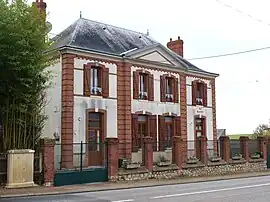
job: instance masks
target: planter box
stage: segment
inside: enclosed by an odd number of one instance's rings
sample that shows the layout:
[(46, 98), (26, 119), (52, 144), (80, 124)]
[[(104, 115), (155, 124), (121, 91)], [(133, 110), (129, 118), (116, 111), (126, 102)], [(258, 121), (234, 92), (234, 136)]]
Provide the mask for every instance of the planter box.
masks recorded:
[(233, 155), (232, 160), (241, 160), (242, 158), (242, 156), (234, 156)]
[(140, 164), (136, 163), (132, 163), (130, 164), (126, 164), (124, 167), (124, 168), (129, 170), (130, 169), (136, 169), (140, 168)]
[(168, 166), (172, 164), (171, 163), (170, 161), (167, 161), (163, 162), (157, 162), (157, 166), (162, 167)]
[(187, 162), (185, 163), (190, 164), (197, 164), (199, 160), (195, 159), (197, 160), (187, 160)]
[(251, 159), (259, 159), (261, 157), (258, 153), (258, 155), (251, 155)]
[(213, 162), (217, 162), (221, 161), (221, 158), (219, 157), (213, 157), (215, 158), (210, 158), (210, 161)]

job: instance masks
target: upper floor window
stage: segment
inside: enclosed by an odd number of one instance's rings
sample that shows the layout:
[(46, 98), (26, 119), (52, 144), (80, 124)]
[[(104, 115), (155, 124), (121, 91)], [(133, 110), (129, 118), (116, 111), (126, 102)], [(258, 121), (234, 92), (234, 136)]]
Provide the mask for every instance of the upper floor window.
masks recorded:
[(196, 104), (199, 105), (203, 105), (203, 83), (197, 83), (196, 92)]
[(174, 98), (173, 88), (174, 86), (173, 82), (174, 82), (173, 78), (166, 78), (166, 93), (165, 97), (167, 102), (173, 102)]
[(108, 98), (109, 96), (109, 69), (104, 66), (100, 64), (96, 65), (97, 64), (93, 65), (92, 63), (89, 63), (84, 65), (84, 95), (87, 96), (94, 95), (99, 96), (103, 96), (104, 98)]
[(201, 81), (193, 81), (192, 84), (192, 105), (200, 105), (207, 106), (207, 84)]
[(141, 99), (143, 99), (147, 100), (148, 96), (148, 75), (143, 73), (140, 73), (139, 76), (139, 98)]
[(161, 75), (160, 78), (160, 101), (163, 102), (173, 102), (178, 103), (179, 101), (178, 81), (178, 79), (174, 76), (165, 75)]
[(100, 95), (102, 94), (101, 81), (101, 72), (99, 68), (97, 67), (91, 67), (91, 87), (90, 85), (91, 90), (91, 94), (94, 95)]
[(133, 73), (133, 99), (140, 99), (152, 101), (154, 100), (154, 79), (152, 74), (150, 74), (150, 72), (143, 70), (138, 70), (134, 72)]

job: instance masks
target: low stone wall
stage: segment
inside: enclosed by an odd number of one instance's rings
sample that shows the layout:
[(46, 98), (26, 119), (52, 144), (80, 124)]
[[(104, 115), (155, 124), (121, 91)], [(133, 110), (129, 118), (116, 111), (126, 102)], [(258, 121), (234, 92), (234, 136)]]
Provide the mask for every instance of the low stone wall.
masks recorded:
[(142, 168), (134, 170), (130, 170), (120, 169), (117, 176), (109, 180), (112, 181), (136, 181), (152, 179), (173, 179), (181, 177), (190, 177), (213, 176), (229, 175), (233, 174), (251, 172), (259, 172), (263, 171), (267, 169), (266, 162), (260, 158), (256, 160), (251, 160), (248, 162), (244, 160), (233, 161), (228, 164), (224, 161), (216, 163), (209, 162), (207, 166), (199, 162), (199, 163), (194, 165), (184, 164), (181, 171), (176, 165), (171, 165), (167, 167), (162, 167), (154, 166), (152, 172), (149, 172), (146, 168)]
[(230, 162), (230, 164), (225, 164), (227, 163), (221, 164), (209, 164), (208, 166), (196, 167), (192, 167), (187, 165), (183, 165), (182, 174), (182, 176), (194, 177), (205, 176), (217, 176), (224, 175), (241, 173), (252, 172), (258, 172), (263, 171), (267, 169), (266, 164), (266, 162), (262, 160), (255, 160), (248, 162), (244, 161)]
[(179, 177), (179, 170), (177, 166), (175, 165), (170, 165), (172, 166), (164, 167), (160, 167), (154, 166), (153, 171), (151, 172), (144, 168), (133, 170), (119, 170), (118, 175), (118, 176), (110, 180), (113, 181), (136, 181), (152, 179), (174, 179)]

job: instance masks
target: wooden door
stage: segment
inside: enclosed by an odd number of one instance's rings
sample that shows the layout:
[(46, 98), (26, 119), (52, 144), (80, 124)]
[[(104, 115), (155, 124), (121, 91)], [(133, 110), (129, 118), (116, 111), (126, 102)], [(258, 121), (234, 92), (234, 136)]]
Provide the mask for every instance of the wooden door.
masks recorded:
[(104, 143), (103, 133), (102, 126), (102, 114), (98, 113), (94, 113), (92, 112), (88, 114), (88, 125), (87, 140), (88, 162), (88, 166), (103, 166), (103, 158), (105, 153), (104, 148), (105, 150)]

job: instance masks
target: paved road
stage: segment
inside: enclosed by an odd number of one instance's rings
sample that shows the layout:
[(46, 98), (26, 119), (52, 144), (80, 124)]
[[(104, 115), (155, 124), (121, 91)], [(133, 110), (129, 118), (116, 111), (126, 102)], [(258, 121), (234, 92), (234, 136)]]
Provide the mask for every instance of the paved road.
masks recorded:
[(177, 202), (181, 201), (194, 202), (245, 202), (249, 201), (260, 202), (269, 202), (270, 198), (270, 176), (263, 177), (259, 177), (240, 179), (217, 181), (212, 182), (194, 183), (174, 185), (159, 186), (155, 187), (120, 190), (111, 191), (93, 192), (65, 195), (35, 197), (22, 198), (0, 199), (1, 202), (73, 202), (144, 202), (150, 201), (167, 202)]

